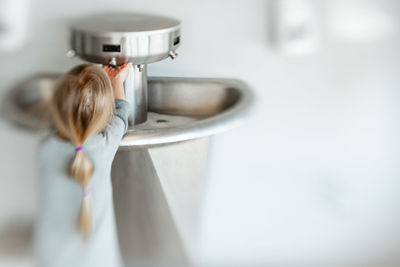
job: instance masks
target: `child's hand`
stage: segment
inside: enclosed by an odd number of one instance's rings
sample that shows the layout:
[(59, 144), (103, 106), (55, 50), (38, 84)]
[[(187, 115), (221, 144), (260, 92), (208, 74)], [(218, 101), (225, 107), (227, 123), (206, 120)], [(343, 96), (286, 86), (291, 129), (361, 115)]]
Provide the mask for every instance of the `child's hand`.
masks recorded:
[(106, 66), (103, 68), (108, 75), (111, 81), (113, 87), (114, 95), (114, 99), (125, 99), (125, 94), (123, 86), (123, 83), (126, 79), (129, 73), (129, 68), (132, 64), (133, 63), (128, 63), (120, 66), (116, 69), (112, 67)]
[(117, 80), (119, 81), (117, 82), (121, 82), (123, 83), (126, 79), (129, 73), (129, 67), (133, 64), (130, 62), (128, 63), (126, 63), (120, 66), (116, 69), (112, 67), (108, 66), (105, 66), (103, 67), (105, 71), (108, 75), (112, 83), (113, 82)]

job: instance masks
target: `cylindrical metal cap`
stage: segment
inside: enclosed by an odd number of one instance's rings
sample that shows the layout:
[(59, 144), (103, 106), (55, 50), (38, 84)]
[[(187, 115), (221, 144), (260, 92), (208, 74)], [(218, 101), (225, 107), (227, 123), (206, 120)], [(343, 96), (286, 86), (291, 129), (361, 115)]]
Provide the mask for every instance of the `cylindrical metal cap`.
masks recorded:
[(158, 16), (135, 13), (113, 13), (109, 14), (100, 14), (76, 20), (71, 26), (71, 48), (83, 59), (93, 63), (107, 64), (111, 58), (116, 58), (117, 64), (119, 65), (129, 61), (135, 64), (144, 64), (159, 61), (168, 57), (170, 52), (175, 50), (180, 45), (180, 30), (181, 24), (179, 20), (162, 16)]

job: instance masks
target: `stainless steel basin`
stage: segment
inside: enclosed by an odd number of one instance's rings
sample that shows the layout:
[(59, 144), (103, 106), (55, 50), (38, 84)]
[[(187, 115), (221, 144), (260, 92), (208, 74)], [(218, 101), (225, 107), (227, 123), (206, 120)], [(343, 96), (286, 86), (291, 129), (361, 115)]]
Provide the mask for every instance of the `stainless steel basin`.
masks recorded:
[[(149, 110), (149, 119), (145, 123), (129, 128), (129, 132), (121, 143), (121, 147), (131, 147), (157, 145), (188, 140), (212, 135), (238, 126), (248, 114), (251, 101), (251, 95), (247, 85), (240, 81), (231, 79), (191, 78), (150, 77), (148, 82)], [(48, 106), (54, 82), (59, 75), (39, 75), (22, 82), (13, 89), (3, 103), (3, 112), (9, 120), (27, 129), (36, 130), (43, 130), (50, 126)]]
[[(226, 79), (191, 78), (170, 78), (154, 77), (149, 79), (148, 89), (149, 103), (149, 114), (147, 122), (129, 128), (129, 132), (121, 142), (121, 148), (131, 148), (119, 150), (113, 162), (112, 175), (114, 203), (120, 246), (126, 266), (185, 266), (192, 263), (196, 250), (196, 234), (199, 208), (202, 200), (202, 189), (207, 175), (209, 136), (238, 126), (249, 114), (252, 99), (250, 91), (246, 85), (238, 80)], [(2, 113), (8, 120), (25, 129), (40, 131), (50, 128), (48, 104), (50, 99), (54, 82), (59, 75), (40, 75), (24, 81), (11, 90), (2, 105)]]

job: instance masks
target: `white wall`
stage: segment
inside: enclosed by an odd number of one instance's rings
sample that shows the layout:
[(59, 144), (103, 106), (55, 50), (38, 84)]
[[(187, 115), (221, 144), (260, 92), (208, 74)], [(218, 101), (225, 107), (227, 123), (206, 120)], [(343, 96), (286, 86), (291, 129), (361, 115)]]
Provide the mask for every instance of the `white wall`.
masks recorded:
[[(41, 72), (63, 72), (80, 61), (64, 57), (68, 47), (67, 22), (71, 16), (99, 11), (118, 10), (148, 12), (175, 16), (183, 21), (182, 46), (178, 49), (179, 56), (175, 61), (166, 60), (149, 66), (149, 75), (172, 76), (226, 77), (242, 79), (253, 88), (257, 102), (253, 119), (241, 128), (213, 138), (213, 151), (209, 182), (203, 210), (199, 258), (203, 263), (245, 266), (254, 264), (277, 266), (400, 266), (400, 187), (399, 116), (400, 57), (398, 31), (400, 23), (397, 19), (400, 9), (396, 1), (351, 1), (356, 6), (372, 5), (388, 17), (389, 30), (371, 40), (365, 38), (351, 42), (345, 40), (346, 34), (341, 34), (345, 18), (335, 19), (334, 14), (342, 14), (347, 7), (346, 1), (327, 1), (326, 29), (333, 30), (326, 35), (325, 47), (308, 57), (289, 57), (272, 50), (267, 40), (268, 12), (268, 0), (203, 0), (77, 1), (31, 0), (30, 21), (28, 42), (22, 51), (11, 53), (1, 53), (0, 92), (4, 93), (19, 79)], [(34, 159), (38, 137), (17, 130), (0, 121), (0, 229), (16, 218), (33, 216), (35, 208), (37, 180)]]

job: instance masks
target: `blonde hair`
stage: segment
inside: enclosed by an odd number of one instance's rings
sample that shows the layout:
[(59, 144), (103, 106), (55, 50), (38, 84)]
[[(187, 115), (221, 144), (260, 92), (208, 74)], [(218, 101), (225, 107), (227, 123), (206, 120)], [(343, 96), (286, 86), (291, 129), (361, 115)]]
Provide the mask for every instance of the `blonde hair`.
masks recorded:
[[(101, 67), (89, 64), (83, 64), (74, 68), (60, 78), (55, 86), (54, 92), (51, 103), (51, 112), (55, 128), (60, 136), (71, 141), (75, 147), (81, 147), (89, 137), (99, 133), (107, 124), (112, 118), (114, 107), (112, 88), (111, 82), (106, 73)], [(89, 235), (91, 227), (90, 210), (90, 199), (87, 195), (89, 188), (89, 183), (94, 171), (94, 166), (82, 149), (77, 149), (75, 156), (70, 167), (70, 175), (82, 184), (84, 194), (81, 207), (79, 222), (79, 226), (82, 233), (86, 239)]]

